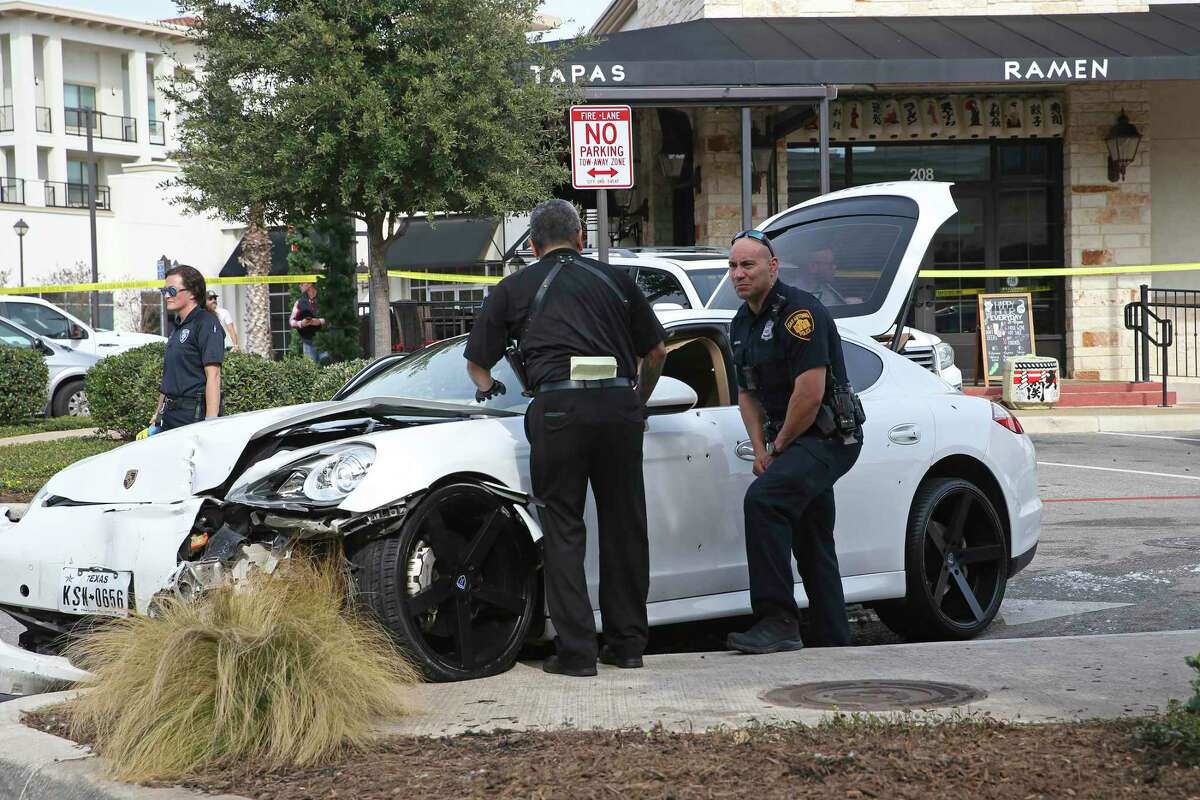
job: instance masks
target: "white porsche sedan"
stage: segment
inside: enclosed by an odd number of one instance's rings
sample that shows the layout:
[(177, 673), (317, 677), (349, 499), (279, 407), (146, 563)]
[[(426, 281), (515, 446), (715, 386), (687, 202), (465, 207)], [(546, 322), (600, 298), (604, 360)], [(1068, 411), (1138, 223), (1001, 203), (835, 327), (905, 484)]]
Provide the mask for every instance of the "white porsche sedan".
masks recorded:
[[(351, 565), (360, 597), (433, 680), (473, 679), (509, 668), (527, 639), (552, 636), (540, 589), (538, 501), (529, 494), (528, 447), (521, 418), (528, 400), (515, 390), (478, 405), (464, 371), (463, 338), (439, 342), (412, 355), (380, 358), (351, 380), (333, 401), (236, 415), (164, 433), (79, 462), (52, 478), (17, 523), (0, 512), (0, 608), (27, 626), (20, 646), (48, 655), (100, 617), (150, 612), (163, 596), (192, 597), (312, 550), (343, 552)], [(797, 206), (763, 224), (782, 259), (794, 261), (804, 251), (834, 248), (843, 280), (853, 280), (861, 302), (836, 308), (850, 377), (866, 408), (865, 445), (857, 465), (837, 485), (837, 543), (846, 601), (873, 605), (886, 624), (912, 640), (974, 637), (989, 625), (1001, 604), (1008, 578), (1031, 561), (1038, 541), (1040, 513), (1033, 447), (1012, 415), (986, 399), (964, 396), (928, 371), (871, 339), (900, 317), (922, 256), (935, 230), (955, 212), (948, 184), (897, 182), (843, 191)], [(648, 614), (653, 625), (748, 614), (750, 608), (741, 511), (754, 457), (738, 410), (728, 336), (729, 310), (664, 311), (669, 357), (652, 401), (643, 451), (652, 562)], [(589, 543), (588, 574), (595, 606), (597, 570), (594, 535)], [(502, 361), (496, 373), (510, 388), (520, 385)], [(807, 606), (803, 584), (796, 582), (797, 601)]]

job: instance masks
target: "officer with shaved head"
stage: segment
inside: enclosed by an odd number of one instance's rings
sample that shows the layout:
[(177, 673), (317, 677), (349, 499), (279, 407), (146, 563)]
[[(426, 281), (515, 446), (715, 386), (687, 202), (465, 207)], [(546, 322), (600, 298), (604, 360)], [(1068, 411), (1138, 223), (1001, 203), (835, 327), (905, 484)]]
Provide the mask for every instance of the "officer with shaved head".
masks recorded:
[(733, 237), (729, 259), (730, 281), (743, 303), (730, 324), (739, 392), (739, 407), (756, 455), (753, 470), (756, 477), (744, 499), (745, 536), (751, 601), (756, 623), (746, 632), (729, 634), (729, 648), (756, 655), (802, 648), (792, 565), (794, 555), (811, 613), (815, 643), (837, 646), (850, 644), (850, 634), (834, 539), (835, 507), (833, 484), (853, 466), (862, 448), (862, 408), (849, 386), (840, 336), (827, 308), (810, 292), (783, 284), (778, 278), (778, 262), (770, 238), (759, 230), (746, 230)]

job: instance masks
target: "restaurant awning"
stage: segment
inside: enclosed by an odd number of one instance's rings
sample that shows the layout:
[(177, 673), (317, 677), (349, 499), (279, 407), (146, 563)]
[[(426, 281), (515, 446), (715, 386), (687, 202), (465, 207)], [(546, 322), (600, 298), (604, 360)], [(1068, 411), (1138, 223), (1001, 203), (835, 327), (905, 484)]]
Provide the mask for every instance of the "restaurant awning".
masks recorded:
[(712, 18), (604, 35), (596, 45), (578, 52), (558, 70), (540, 70), (541, 80), (582, 83), (590, 100), (645, 99), (651, 86), (662, 96), (685, 87), (736, 87), (743, 96), (760, 87), (795, 87), (792, 97), (813, 97), (823, 84), (1009, 84), (1176, 79), (1200, 79), (1200, 4), (1167, 4), (1144, 12), (989, 16)]

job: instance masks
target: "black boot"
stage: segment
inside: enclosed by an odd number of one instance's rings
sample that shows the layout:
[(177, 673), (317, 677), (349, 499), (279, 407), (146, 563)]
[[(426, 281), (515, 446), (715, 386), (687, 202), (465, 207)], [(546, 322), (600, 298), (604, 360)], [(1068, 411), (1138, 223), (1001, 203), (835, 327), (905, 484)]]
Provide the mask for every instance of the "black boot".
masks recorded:
[(561, 662), (557, 655), (551, 655), (544, 660), (542, 670), (547, 673), (576, 677), (592, 677), (597, 675), (597, 669), (595, 664), (587, 665), (569, 666)]
[(643, 667), (643, 660), (641, 656), (626, 657), (617, 655), (608, 645), (604, 645), (601, 649), (599, 655), (599, 661), (604, 664), (614, 666), (625, 669), (639, 668)]
[(727, 647), (749, 654), (764, 654), (798, 650), (804, 647), (799, 635), (798, 625), (795, 620), (779, 617), (768, 617), (758, 622), (749, 630), (743, 633), (730, 633), (727, 638)]

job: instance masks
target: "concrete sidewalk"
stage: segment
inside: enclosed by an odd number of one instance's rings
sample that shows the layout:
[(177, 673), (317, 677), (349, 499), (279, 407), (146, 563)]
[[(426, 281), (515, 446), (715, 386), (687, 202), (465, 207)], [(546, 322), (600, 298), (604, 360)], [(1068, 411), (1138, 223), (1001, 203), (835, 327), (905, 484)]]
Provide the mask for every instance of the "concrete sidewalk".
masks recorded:
[(1183, 658), (1200, 653), (1200, 630), (1051, 638), (985, 640), (810, 650), (763, 656), (746, 656), (729, 652), (651, 655), (642, 670), (622, 670), (601, 665), (598, 678), (584, 679), (545, 675), (538, 663), (520, 664), (505, 674), (482, 680), (420, 686), (418, 701), (424, 712), (387, 727), (390, 733), (441, 735), (502, 729), (646, 727), (660, 723), (669, 729), (701, 731), (716, 725), (740, 726), (753, 722), (818, 722), (828, 711), (779, 707), (762, 699), (765, 692), (782, 687), (820, 681), (890, 680), (931, 681), (964, 685), (987, 693), (985, 698), (956, 708), (1012, 721), (1040, 722), (1141, 715), (1164, 709), (1169, 698), (1187, 699), (1194, 674)]
[(1200, 404), (1187, 403), (1168, 408), (1152, 407), (1097, 407), (1038, 409), (1025, 409), (1013, 411), (1028, 434), (1116, 432), (1135, 432), (1146, 433), (1161, 432), (1200, 431)]
[(71, 438), (79, 438), (99, 435), (99, 428), (81, 428), (62, 431), (53, 431), (21, 435), (4, 438), (0, 438), (0, 447), (11, 445), (15, 445)]

